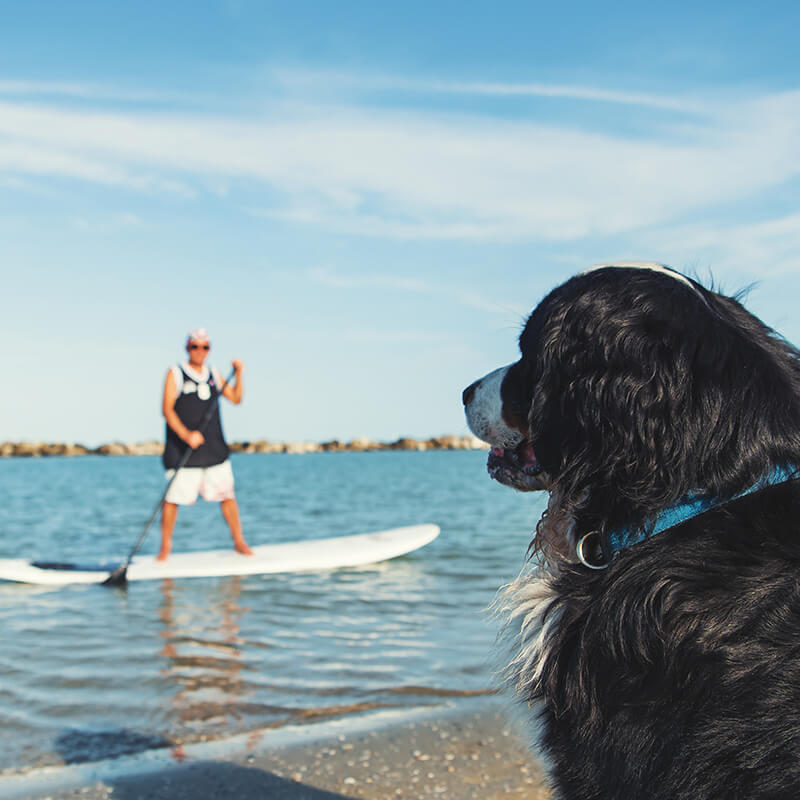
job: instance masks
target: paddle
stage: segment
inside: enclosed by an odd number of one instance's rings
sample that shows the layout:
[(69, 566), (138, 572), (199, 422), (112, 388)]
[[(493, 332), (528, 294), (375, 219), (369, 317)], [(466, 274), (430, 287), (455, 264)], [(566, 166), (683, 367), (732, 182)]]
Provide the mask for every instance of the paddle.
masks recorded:
[[(106, 586), (124, 586), (127, 582), (127, 571), (135, 555), (141, 546), (148, 532), (164, 504), (168, 493), (180, 470), (185, 466), (194, 450), (187, 445), (186, 449), (176, 467), (173, 475), (170, 479), (136, 543), (130, 552), (124, 564), (114, 569), (109, 576), (101, 585)], [(219, 398), (233, 377), (236, 370), (232, 370), (215, 396), (216, 402), (210, 404), (197, 429), (200, 433), (204, 433), (214, 414), (219, 408)]]

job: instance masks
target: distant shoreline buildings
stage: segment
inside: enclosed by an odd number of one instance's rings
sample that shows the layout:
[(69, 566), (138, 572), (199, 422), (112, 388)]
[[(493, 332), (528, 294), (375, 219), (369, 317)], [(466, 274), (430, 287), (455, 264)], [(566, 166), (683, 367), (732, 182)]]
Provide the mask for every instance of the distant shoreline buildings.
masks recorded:
[[(235, 453), (302, 454), (325, 452), (421, 451), (442, 450), (475, 450), (488, 449), (489, 445), (471, 435), (463, 436), (444, 435), (427, 439), (404, 437), (392, 442), (378, 442), (365, 438), (359, 438), (346, 442), (335, 440), (320, 443), (303, 441), (277, 442), (266, 440), (245, 441), (231, 443), (230, 450)], [(162, 455), (163, 442), (153, 440), (139, 443), (112, 442), (93, 448), (73, 443), (49, 443), (36, 441), (0, 442), (0, 458), (98, 455), (109, 456), (147, 456)]]

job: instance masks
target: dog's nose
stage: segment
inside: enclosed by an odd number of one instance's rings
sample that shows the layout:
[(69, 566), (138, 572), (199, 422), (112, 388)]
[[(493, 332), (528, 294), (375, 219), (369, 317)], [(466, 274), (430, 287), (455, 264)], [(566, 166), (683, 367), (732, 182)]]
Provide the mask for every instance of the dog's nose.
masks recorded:
[(479, 381), (476, 381), (464, 390), (462, 396), (462, 401), (465, 407), (471, 402), (474, 397)]

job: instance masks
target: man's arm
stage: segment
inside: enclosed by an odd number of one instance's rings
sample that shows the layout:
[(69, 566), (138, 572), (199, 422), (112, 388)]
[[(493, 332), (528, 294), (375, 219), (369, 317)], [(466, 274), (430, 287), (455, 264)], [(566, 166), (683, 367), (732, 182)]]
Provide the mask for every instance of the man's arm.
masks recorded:
[(235, 382), (232, 386), (230, 383), (226, 385), (222, 395), (233, 403), (238, 405), (242, 402), (243, 394), (243, 383), (242, 379), (243, 369), (243, 363), (235, 358), (232, 363)]
[(183, 424), (174, 408), (178, 392), (171, 368), (167, 374), (164, 386), (162, 405), (162, 412), (168, 425), (191, 449), (195, 449), (204, 443), (204, 436), (198, 431), (191, 431)]

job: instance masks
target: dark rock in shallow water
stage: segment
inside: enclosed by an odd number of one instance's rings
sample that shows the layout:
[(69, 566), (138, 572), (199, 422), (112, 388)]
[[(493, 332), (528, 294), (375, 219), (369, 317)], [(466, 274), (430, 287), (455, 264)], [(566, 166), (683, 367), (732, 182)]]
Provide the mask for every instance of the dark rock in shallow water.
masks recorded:
[(55, 741), (56, 747), (67, 764), (86, 763), (138, 753), (152, 749), (172, 746), (173, 742), (161, 736), (155, 736), (125, 729), (119, 729), (92, 731), (69, 729), (62, 733)]

